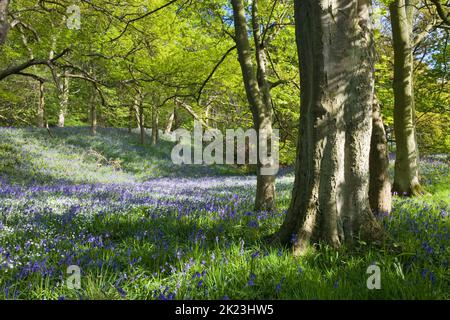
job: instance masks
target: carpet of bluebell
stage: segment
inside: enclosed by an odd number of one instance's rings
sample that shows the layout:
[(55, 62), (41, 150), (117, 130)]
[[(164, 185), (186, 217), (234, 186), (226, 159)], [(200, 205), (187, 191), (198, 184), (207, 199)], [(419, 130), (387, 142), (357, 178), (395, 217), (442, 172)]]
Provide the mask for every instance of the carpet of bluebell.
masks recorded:
[[(0, 299), (446, 299), (450, 298), (449, 248), (450, 170), (444, 159), (422, 160), (421, 165), (422, 180), (429, 194), (416, 198), (394, 197), (394, 211), (390, 216), (380, 218), (390, 239), (389, 243), (374, 247), (362, 242), (352, 249), (341, 248), (337, 250), (318, 243), (304, 257), (294, 258), (286, 248), (268, 244), (266, 240), (280, 226), (288, 206), (293, 180), (292, 170), (282, 170), (277, 180), (278, 212), (254, 212), (252, 208), (256, 179), (240, 169), (223, 166), (175, 166), (170, 161), (171, 142), (162, 140), (156, 147), (138, 145), (137, 134), (118, 129), (100, 129), (96, 136), (90, 136), (87, 128), (54, 129), (52, 134), (34, 129), (0, 128)], [(381, 290), (368, 290), (366, 269), (372, 264), (381, 266)], [(69, 289), (66, 284), (70, 264), (81, 268), (81, 289)]]

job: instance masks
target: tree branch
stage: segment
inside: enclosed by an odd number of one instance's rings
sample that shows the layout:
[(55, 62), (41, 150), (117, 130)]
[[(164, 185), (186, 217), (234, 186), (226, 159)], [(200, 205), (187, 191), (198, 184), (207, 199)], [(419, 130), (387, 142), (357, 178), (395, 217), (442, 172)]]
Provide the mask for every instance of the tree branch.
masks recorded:
[(437, 10), (437, 12), (439, 16), (443, 21), (446, 24), (450, 26), (450, 12), (446, 12), (440, 0), (429, 0), (433, 3)]
[(116, 41), (124, 35), (128, 28), (132, 23), (145, 18), (169, 6), (173, 4), (179, 0), (172, 0), (161, 6), (138, 17), (128, 20), (124, 28), (118, 36), (112, 39), (111, 38), (111, 42), (115, 42)]
[(182, 107), (189, 113), (206, 128), (209, 129), (210, 129), (210, 125), (209, 127), (195, 112), (191, 106), (184, 102), (176, 98), (175, 97), (175, 102)]
[(212, 71), (208, 76), (204, 82), (203, 82), (201, 87), (198, 92), (197, 98), (197, 102), (200, 100), (202, 92), (205, 87), (209, 81), (213, 76), (219, 67), (225, 60), (230, 53), (237, 48), (234, 46), (227, 50), (227, 51), (222, 57), (219, 61), (215, 66)]
[(24, 70), (32, 66), (41, 65), (45, 65), (51, 68), (52, 64), (59, 59), (65, 55), (69, 52), (70, 52), (70, 49), (66, 48), (66, 49), (62, 51), (62, 52), (51, 59), (30, 59), (30, 60), (19, 65), (13, 66), (6, 69), (0, 72), (0, 81), (8, 77), (9, 76), (16, 74), (21, 74), (23, 70)]

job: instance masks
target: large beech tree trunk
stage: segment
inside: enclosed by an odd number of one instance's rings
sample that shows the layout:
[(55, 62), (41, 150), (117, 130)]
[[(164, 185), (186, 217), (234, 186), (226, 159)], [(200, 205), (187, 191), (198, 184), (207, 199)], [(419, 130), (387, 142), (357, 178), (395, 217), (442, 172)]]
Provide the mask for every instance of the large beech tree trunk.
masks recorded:
[(303, 254), (311, 242), (324, 241), (336, 247), (345, 242), (351, 244), (356, 237), (368, 240), (381, 239), (382, 233), (379, 225), (371, 211), (369, 201), (369, 158), (372, 127), (372, 111), (374, 96), (374, 73), (373, 36), (370, 0), (295, 0), (296, 35), (300, 61), (301, 95), (301, 112), (295, 180), (290, 207), (286, 219), (274, 239), (292, 245), (296, 254)]
[(382, 216), (390, 214), (392, 206), (391, 199), (391, 185), (388, 172), (389, 164), (388, 148), (386, 134), (381, 114), (380, 106), (376, 98), (374, 99), (373, 110), (373, 120), (372, 118), (373, 127), (371, 140), (370, 159), (370, 181), (369, 192), (370, 204), (373, 214)]
[(418, 158), (418, 149), (416, 136), (415, 121), (414, 84), (413, 39), (413, 21), (415, 6), (418, 0), (396, 0), (389, 6), (390, 12), (393, 37), (394, 59), (394, 80), (393, 84), (395, 101), (394, 104), (394, 130), (396, 142), (396, 155), (393, 191), (397, 192), (401, 195), (415, 195), (423, 193), (419, 181)]
[[(258, 13), (258, 0), (253, 0), (252, 7), (252, 25), (255, 47), (257, 66), (256, 73), (252, 61), (252, 52), (248, 36), (248, 32), (245, 9), (243, 0), (232, 0), (238, 56), (243, 76), (244, 84), (248, 100), (253, 117), (254, 127), (258, 132), (263, 130), (267, 133), (269, 138), (272, 133), (272, 109), (270, 93), (270, 88), (266, 77), (265, 56), (265, 50), (260, 38), (259, 32)], [(275, 207), (275, 175), (261, 175), (262, 165), (258, 158), (257, 173), (257, 187), (255, 199), (255, 210), (273, 210)], [(260, 142), (258, 138), (258, 144), (257, 149), (259, 155)]]

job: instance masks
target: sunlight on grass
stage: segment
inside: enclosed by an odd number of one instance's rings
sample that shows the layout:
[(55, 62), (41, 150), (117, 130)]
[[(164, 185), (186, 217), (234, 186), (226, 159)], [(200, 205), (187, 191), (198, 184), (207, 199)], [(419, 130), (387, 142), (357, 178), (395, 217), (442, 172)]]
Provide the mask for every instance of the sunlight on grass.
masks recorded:
[[(30, 130), (0, 129), (4, 138), (0, 144), (1, 161), (0, 196), (0, 298), (67, 299), (364, 299), (450, 299), (448, 282), (450, 189), (448, 164), (436, 162), (421, 162), (425, 185), (433, 194), (414, 199), (395, 197), (392, 216), (384, 218), (383, 223), (393, 243), (376, 248), (362, 244), (350, 251), (345, 248), (336, 250), (324, 245), (318, 245), (302, 258), (294, 258), (285, 248), (267, 245), (263, 240), (277, 229), (282, 222), (289, 200), (293, 177), (289, 171), (280, 175), (277, 185), (279, 212), (252, 212), (255, 177), (231, 175), (235, 169), (230, 169), (225, 180), (213, 168), (191, 167), (189, 178), (174, 178), (174, 169), (162, 151), (158, 155), (153, 148), (133, 145), (134, 136), (127, 137), (123, 131), (108, 129), (95, 138), (87, 136), (82, 129), (62, 129), (55, 132), (56, 139)], [(371, 291), (366, 288), (367, 267), (374, 263), (380, 266), (382, 273), (382, 289)], [(77, 264), (82, 270), (82, 289), (70, 291), (64, 283), (67, 278), (66, 267)], [(93, 147), (109, 159), (121, 158), (123, 167), (119, 170), (107, 166), (98, 167), (96, 160), (84, 152)]]

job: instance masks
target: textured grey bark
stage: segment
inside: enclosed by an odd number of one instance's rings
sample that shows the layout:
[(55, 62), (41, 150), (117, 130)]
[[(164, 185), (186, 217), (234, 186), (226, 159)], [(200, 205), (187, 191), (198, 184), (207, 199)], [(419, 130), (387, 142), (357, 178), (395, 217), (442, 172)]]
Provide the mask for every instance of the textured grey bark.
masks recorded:
[[(248, 30), (243, 0), (232, 0), (237, 48), (239, 61), (241, 67), (246, 94), (252, 112), (254, 127), (257, 131), (265, 130), (269, 136), (272, 132), (272, 109), (270, 91), (266, 76), (265, 59), (265, 49), (261, 43), (259, 34), (258, 15), (257, 7), (258, 1), (254, 0), (252, 4), (252, 23), (257, 66), (256, 71), (252, 60), (252, 52), (250, 42), (248, 36)], [(275, 207), (275, 176), (263, 175), (261, 173), (262, 165), (258, 159), (257, 172), (257, 187), (255, 199), (255, 210), (273, 210)], [(259, 140), (257, 148), (259, 150), (260, 144)]]
[(370, 178), (369, 195), (372, 212), (376, 215), (384, 216), (390, 214), (392, 207), (391, 185), (388, 171), (389, 167), (388, 148), (386, 134), (383, 122), (379, 102), (374, 98), (373, 111), (373, 127), (371, 140), (370, 159)]
[(371, 10), (371, 2), (367, 0), (295, 0), (296, 35), (300, 61), (301, 97), (300, 127), (295, 179), (290, 207), (286, 218), (274, 240), (293, 245), (294, 254), (303, 254), (311, 242), (323, 241), (337, 247), (345, 242), (351, 244), (357, 238), (368, 240), (377, 240), (382, 238), (382, 231), (370, 209), (369, 198), (369, 158), (372, 127), (372, 112), (374, 93), (374, 73), (373, 36)]
[(44, 83), (45, 82), (40, 81), (39, 84), (39, 98), (37, 114), (37, 126), (40, 128), (44, 128), (44, 121), (45, 103), (45, 93), (44, 88), (45, 90)]
[(8, 10), (9, 0), (0, 0), (0, 46), (4, 44), (9, 30), (8, 17)]
[(391, 22), (393, 37), (394, 59), (394, 80), (393, 85), (395, 102), (394, 103), (394, 130), (396, 142), (396, 157), (393, 190), (401, 195), (415, 195), (423, 193), (419, 182), (418, 155), (418, 148), (416, 136), (415, 122), (414, 79), (413, 73), (414, 69), (413, 54), (413, 29), (414, 7), (417, 1), (409, 0), (396, 0), (389, 6), (391, 18)]

